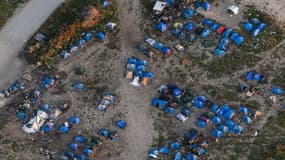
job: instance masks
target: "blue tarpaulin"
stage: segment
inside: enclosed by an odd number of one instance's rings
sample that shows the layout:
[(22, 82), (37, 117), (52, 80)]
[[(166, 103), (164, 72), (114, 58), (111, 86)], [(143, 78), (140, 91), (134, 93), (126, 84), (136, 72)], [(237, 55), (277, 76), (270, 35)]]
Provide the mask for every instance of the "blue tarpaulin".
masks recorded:
[(153, 48), (158, 49), (156, 50), (162, 51), (162, 48), (165, 46), (161, 43), (159, 42), (155, 42), (157, 43), (154, 43)]
[(164, 22), (159, 22), (156, 26), (155, 28), (159, 31), (162, 32), (166, 30), (167, 30), (167, 24), (163, 23)]
[(77, 143), (83, 143), (84, 141), (84, 137), (79, 135), (73, 137), (73, 141)]
[(185, 139), (188, 141), (191, 140), (197, 135), (198, 131), (194, 129), (192, 129), (185, 135)]
[(229, 39), (224, 37), (225, 38), (221, 38), (218, 44), (218, 48), (222, 50), (226, 50), (227, 49), (227, 45), (230, 43)]
[(206, 123), (200, 120), (199, 120), (198, 121), (197, 120), (195, 124), (197, 127), (204, 128), (206, 127)]
[(236, 126), (234, 122), (230, 120), (226, 120), (228, 121), (225, 121), (225, 125), (230, 129), (234, 128)]
[(222, 37), (228, 37), (230, 34), (232, 30), (231, 28), (226, 28), (222, 34)]
[(176, 29), (172, 28), (173, 29), (170, 29), (171, 34), (175, 36), (176, 38), (177, 36), (181, 31), (180, 29)]
[(175, 109), (171, 107), (165, 107), (164, 112), (171, 116), (173, 116), (175, 112)]
[(91, 39), (92, 35), (93, 34), (89, 32), (85, 34), (84, 34), (83, 38), (85, 41), (89, 41)]
[(186, 8), (182, 10), (181, 17), (186, 18), (184, 19), (188, 19), (194, 15), (194, 11), (193, 10), (189, 8)]
[(88, 159), (84, 156), (80, 154), (75, 154), (76, 160), (86, 160)]
[(180, 145), (177, 141), (173, 141), (169, 143), (170, 148), (174, 150), (176, 150), (180, 149)]
[(204, 148), (200, 148), (197, 152), (198, 157), (199, 156), (203, 155), (206, 151)]
[(272, 93), (276, 95), (280, 95), (284, 93), (282, 89), (278, 87), (272, 87), (271, 90)]
[(255, 18), (252, 18), (250, 21), (252, 24), (257, 25), (261, 23), (259, 19)]
[(181, 112), (184, 116), (189, 117), (191, 114), (191, 112), (188, 108), (184, 107), (181, 109)]
[(224, 125), (220, 125), (216, 128), (219, 130), (224, 133), (226, 133), (230, 130), (229, 129), (227, 126)]
[(188, 23), (184, 26), (185, 31), (186, 30), (187, 31), (191, 31), (194, 27), (195, 26), (193, 22), (190, 22)]
[(97, 33), (96, 34), (96, 38), (101, 39), (99, 40), (104, 40), (105, 38), (105, 34), (103, 32), (99, 32)]
[(238, 125), (233, 128), (234, 132), (234, 133), (241, 134), (242, 134), (244, 129), (242, 129), (244, 128), (239, 125)]
[(202, 25), (206, 26), (210, 26), (214, 23), (212, 21), (208, 19), (204, 19), (202, 22)]
[(205, 1), (201, 3), (201, 7), (206, 11), (209, 11), (210, 9), (210, 4), (207, 2)]
[(185, 33), (181, 32), (177, 35), (177, 39), (181, 40), (185, 39), (186, 36)]
[(16, 116), (18, 119), (23, 121), (24, 119), (25, 121), (26, 115), (24, 111), (18, 111), (16, 114)]
[(105, 7), (108, 5), (108, 1), (106, 0), (102, 0), (101, 4), (104, 8)]
[(79, 124), (80, 123), (80, 119), (76, 116), (71, 116), (68, 120), (69, 123)]
[(191, 153), (187, 153), (185, 159), (188, 160), (196, 160), (196, 157)]
[(206, 28), (204, 28), (200, 31), (199, 36), (201, 36), (203, 38), (207, 38), (210, 34), (210, 30)]
[(245, 115), (242, 116), (242, 121), (246, 124), (250, 124), (252, 121), (253, 120), (249, 117)]
[(174, 155), (174, 160), (182, 160), (182, 153), (180, 152), (175, 152)]
[(157, 149), (151, 149), (148, 154), (150, 158), (152, 158), (156, 159), (159, 153)]
[(228, 119), (227, 120), (232, 118), (234, 115), (235, 114), (233, 110), (231, 109), (226, 109), (228, 110), (224, 111), (222, 115), (224, 119)]
[(225, 51), (219, 48), (215, 48), (213, 52), (214, 55), (220, 57), (224, 56), (225, 55)]
[(108, 138), (110, 136), (110, 132), (109, 132), (105, 129), (100, 129), (100, 131), (99, 129), (97, 133), (102, 136), (106, 138)]
[(230, 34), (230, 38), (233, 42), (235, 39), (238, 35), (238, 33), (236, 32), (231, 32)]
[(62, 125), (58, 128), (58, 132), (61, 133), (65, 134), (66, 133), (70, 130), (67, 126), (63, 125)]
[(171, 92), (174, 97), (179, 97), (182, 93), (182, 89), (178, 88), (180, 87), (177, 87), (173, 88), (172, 92)]
[(115, 126), (121, 129), (124, 129), (126, 126), (126, 122), (123, 120), (118, 120), (115, 122)]
[(253, 28), (254, 27), (253, 24), (252, 24), (249, 22), (245, 22), (243, 23), (243, 27), (246, 31), (250, 32)]
[(168, 147), (159, 147), (158, 150), (158, 152), (166, 155), (169, 154), (169, 150)]
[(68, 157), (69, 158), (74, 158), (75, 156), (76, 155), (72, 152), (64, 151), (64, 156)]
[(69, 146), (70, 149), (75, 151), (76, 149), (77, 151), (78, 145), (75, 143), (70, 143)]
[(221, 119), (217, 116), (212, 116), (211, 119), (212, 123), (216, 124), (216, 125), (221, 123)]
[(88, 149), (89, 148), (84, 148), (82, 151), (82, 153), (86, 154), (88, 156), (92, 154), (92, 150)]
[(216, 129), (213, 129), (211, 133), (215, 138), (221, 138), (223, 134), (220, 130)]
[(172, 5), (174, 2), (174, 0), (166, 0), (164, 1), (168, 4), (166, 5)]
[(215, 32), (219, 27), (220, 25), (216, 23), (215, 23), (211, 25), (210, 29)]
[(233, 41), (235, 45), (240, 46), (244, 40), (242, 36), (239, 35), (237, 36), (236, 37)]
[(258, 24), (256, 28), (261, 29), (259, 30), (263, 30), (266, 26), (266, 24), (265, 23), (261, 23), (259, 24)]
[(263, 77), (263, 75), (261, 74), (255, 73), (251, 71), (247, 71), (249, 72), (246, 72), (245, 80), (248, 81), (252, 80), (253, 81), (261, 81)]
[(76, 82), (78, 83), (75, 83), (71, 86), (73, 87), (75, 91), (83, 91), (84, 89), (84, 85), (82, 83)]
[(154, 98), (151, 103), (151, 106), (157, 107), (161, 110), (163, 110), (166, 105), (168, 102), (164, 100), (161, 100), (157, 98)]
[(243, 106), (239, 106), (239, 110), (238, 108), (239, 112), (240, 112), (244, 114), (245, 115), (249, 114), (248, 113), (248, 109), (247, 108)]
[(218, 104), (214, 103), (210, 106), (210, 111), (214, 113), (216, 113), (216, 112), (219, 108)]
[(204, 104), (204, 102), (200, 101), (196, 98), (194, 98), (193, 102), (192, 100), (192, 105), (197, 108), (199, 109), (203, 108)]

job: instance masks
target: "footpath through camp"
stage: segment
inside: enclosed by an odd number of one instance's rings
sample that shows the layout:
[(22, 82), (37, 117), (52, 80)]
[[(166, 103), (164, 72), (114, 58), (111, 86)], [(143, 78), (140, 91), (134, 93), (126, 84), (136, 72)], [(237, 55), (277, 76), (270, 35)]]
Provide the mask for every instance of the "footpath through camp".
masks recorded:
[[(22, 74), (1, 92), (1, 98), (5, 104), (0, 110), (0, 159), (58, 159), (63, 160), (78, 159), (137, 160), (154, 159), (166, 160), (235, 159), (248, 159), (261, 158), (276, 159), (283, 152), (280, 141), (285, 139), (284, 125), (285, 85), (284, 31), (271, 14), (242, 2), (229, 1), (225, 2), (205, 1), (152, 0), (148, 1), (130, 0), (115, 1), (109, 0), (70, 0), (58, 9), (29, 41), (24, 49), (24, 56), (28, 63)], [(265, 149), (256, 150), (256, 144)], [(272, 142), (265, 141), (272, 138)], [(271, 133), (278, 130), (276, 134)]]

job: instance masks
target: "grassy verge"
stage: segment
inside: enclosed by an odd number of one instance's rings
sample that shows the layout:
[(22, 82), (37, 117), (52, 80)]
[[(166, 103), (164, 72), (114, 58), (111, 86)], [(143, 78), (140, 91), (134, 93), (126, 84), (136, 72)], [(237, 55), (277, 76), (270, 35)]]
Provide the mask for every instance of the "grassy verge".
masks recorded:
[(19, 5), (19, 4), (23, 3), (28, 0), (1, 0), (0, 3), (0, 28), (4, 26), (4, 25), (7, 21), (13, 14), (13, 13), (15, 10)]
[[(48, 38), (49, 42), (45, 43), (41, 43), (32, 53), (26, 53), (25, 57), (28, 63), (34, 63), (40, 61), (47, 65), (54, 63), (54, 59), (53, 57), (62, 51), (67, 49), (77, 41), (78, 41), (80, 37), (83, 32), (92, 31), (104, 31), (104, 27), (107, 22), (112, 21), (117, 21), (116, 16), (116, 5), (114, 4), (103, 8), (101, 5), (101, 0), (68, 0), (58, 8), (48, 19), (41, 27), (38, 32), (42, 33)], [(83, 27), (84, 18), (86, 18), (86, 7), (93, 6), (99, 13), (98, 20), (93, 26)], [(38, 43), (32, 38), (27, 44), (26, 50)], [(53, 43), (58, 43), (58, 39), (63, 40), (59, 47)], [(59, 38), (60, 36), (65, 38)], [(66, 34), (62, 33), (66, 32)]]
[(274, 117), (270, 118), (270, 120), (265, 126), (262, 133), (256, 139), (254, 143), (255, 144), (250, 150), (249, 160), (250, 159), (254, 160), (261, 159), (268, 159), (281, 160), (285, 159), (285, 135), (284, 137), (285, 131), (284, 129), (285, 125), (285, 111), (279, 111), (279, 112), (276, 117)]

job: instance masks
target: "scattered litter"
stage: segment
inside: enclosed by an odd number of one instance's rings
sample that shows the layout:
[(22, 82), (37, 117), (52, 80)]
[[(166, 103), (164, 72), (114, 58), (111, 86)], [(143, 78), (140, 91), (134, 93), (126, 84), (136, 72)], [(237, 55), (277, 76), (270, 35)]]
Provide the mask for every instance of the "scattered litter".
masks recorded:
[(107, 108), (113, 104), (115, 100), (115, 96), (114, 96), (110, 94), (104, 94), (103, 97), (99, 102), (99, 103), (96, 108), (99, 110), (104, 112), (104, 110), (105, 112)]

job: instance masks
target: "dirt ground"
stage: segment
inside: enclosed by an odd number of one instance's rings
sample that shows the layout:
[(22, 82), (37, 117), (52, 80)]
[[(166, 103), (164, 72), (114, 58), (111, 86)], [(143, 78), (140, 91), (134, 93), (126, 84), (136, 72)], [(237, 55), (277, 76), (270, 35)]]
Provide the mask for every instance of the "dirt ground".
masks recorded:
[[(67, 147), (73, 136), (79, 133), (85, 136), (95, 135), (98, 129), (105, 128), (119, 131), (120, 140), (114, 142), (103, 140), (94, 159), (119, 160), (147, 160), (147, 152), (156, 141), (159, 135), (166, 130), (170, 130), (174, 137), (181, 137), (185, 131), (193, 127), (199, 111), (185, 124), (159, 115), (158, 111), (150, 107), (150, 101), (155, 95), (154, 89), (161, 84), (175, 83), (183, 87), (190, 86), (195, 93), (206, 95), (209, 99), (221, 102), (226, 102), (232, 105), (237, 105), (241, 102), (237, 99), (230, 101), (226, 98), (218, 98), (209, 94), (207, 86), (211, 85), (223, 88), (225, 84), (234, 86), (239, 82), (244, 82), (241, 78), (247, 70), (257, 70), (264, 71), (268, 65), (274, 68), (268, 71), (271, 75), (268, 83), (260, 86), (270, 88), (274, 73), (285, 66), (284, 50), (285, 41), (281, 42), (276, 48), (261, 54), (262, 60), (250, 68), (246, 67), (224, 76), (212, 79), (207, 78), (207, 72), (191, 62), (186, 66), (181, 64), (181, 60), (175, 51), (169, 59), (159, 55), (152, 59), (147, 58), (135, 49), (135, 45), (142, 42), (146, 36), (145, 29), (150, 29), (149, 21), (144, 19), (143, 8), (139, 0), (120, 0), (118, 2), (119, 29), (117, 34), (102, 43), (90, 43), (86, 48), (82, 49), (79, 58), (72, 57), (59, 63), (58, 70), (66, 73), (67, 77), (56, 86), (55, 90), (49, 92), (45, 91), (41, 101), (55, 106), (66, 100), (71, 101), (72, 107), (58, 119), (57, 123), (61, 124), (71, 115), (80, 116), (81, 124), (73, 127), (67, 135), (60, 135), (54, 132), (43, 134), (27, 135), (21, 131), (22, 124), (15, 117), (15, 110), (22, 101), (19, 94), (14, 96), (7, 105), (0, 109), (0, 159), (30, 160), (49, 159), (39, 150), (43, 148), (54, 152), (56, 156), (60, 155)], [(137, 88), (129, 85), (129, 81), (124, 78), (126, 59), (131, 56), (148, 60), (148, 69), (154, 73), (155, 77), (147, 87), (141, 87)], [(249, 135), (253, 129), (261, 128), (268, 122), (268, 118), (275, 115), (280, 108), (279, 103), (273, 106), (261, 97), (253, 97), (247, 100), (242, 94), (237, 97), (249, 101), (253, 100), (261, 104), (260, 109), (266, 114), (247, 130)], [(227, 1), (207, 13), (201, 13), (222, 23), (235, 27), (242, 21), (242, 15), (224, 18), (224, 7), (231, 2)], [(241, 1), (241, 9), (245, 4), (252, 3), (257, 4), (262, 9), (267, 5), (269, 13), (276, 14), (280, 21), (284, 21), (284, 12), (275, 12), (283, 9), (284, 2), (272, 0), (270, 5), (262, 4), (257, 1), (246, 1)], [(116, 104), (104, 113), (96, 110), (96, 106), (103, 93), (111, 93), (117, 96)], [(32, 72), (33, 83), (25, 82), (25, 84), (36, 88), (44, 73), (34, 70), (33, 66), (27, 66), (23, 72)], [(76, 92), (71, 88), (72, 83), (80, 81), (86, 85), (86, 89), (82, 92)], [(124, 130), (117, 130), (113, 124), (118, 119), (125, 119), (128, 127)], [(227, 154), (218, 157), (215, 149), (209, 151), (208, 159), (228, 159)], [(87, 77), (79, 76), (74, 73), (75, 67), (79, 67), (86, 71)], [(164, 39), (170, 45), (176, 43), (169, 39)], [(201, 52), (199, 46), (195, 46), (197, 52)], [(247, 155), (243, 155), (240, 159), (247, 159)], [(247, 140), (253, 143), (254, 137)], [(165, 125), (164, 120), (170, 123)], [(32, 108), (37, 108), (37, 103)]]

